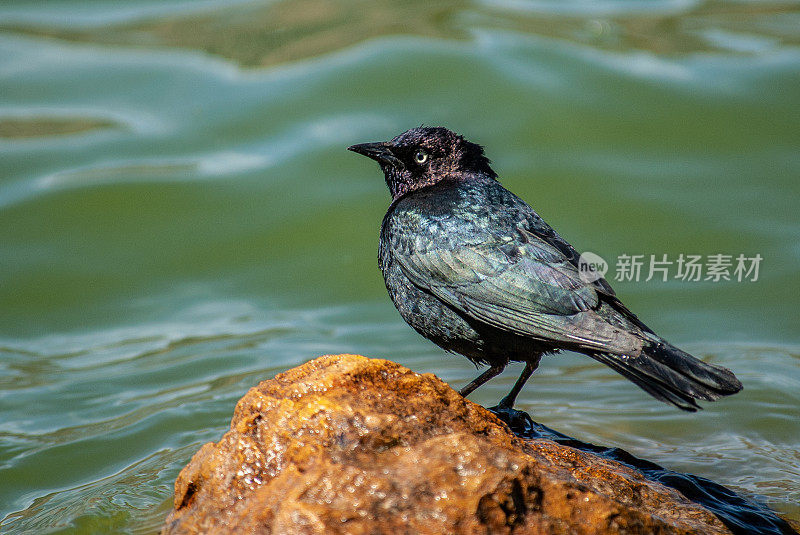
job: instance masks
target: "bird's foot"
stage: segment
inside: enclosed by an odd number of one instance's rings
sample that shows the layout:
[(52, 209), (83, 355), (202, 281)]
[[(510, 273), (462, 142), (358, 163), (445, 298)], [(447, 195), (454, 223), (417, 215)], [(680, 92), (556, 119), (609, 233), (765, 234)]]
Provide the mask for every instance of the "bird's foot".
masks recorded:
[(516, 435), (526, 437), (534, 435), (534, 432), (537, 425), (526, 412), (514, 409), (515, 408), (503, 405), (503, 399), (498, 406), (487, 408), (509, 426)]

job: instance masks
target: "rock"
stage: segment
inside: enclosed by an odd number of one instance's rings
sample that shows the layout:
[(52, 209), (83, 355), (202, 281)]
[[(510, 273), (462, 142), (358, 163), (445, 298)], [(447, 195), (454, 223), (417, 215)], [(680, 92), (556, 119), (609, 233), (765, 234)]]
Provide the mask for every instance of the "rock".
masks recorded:
[(432, 374), (417, 374), (393, 362), (353, 355), (324, 356), (258, 384), (239, 401), (229, 430), (218, 443), (206, 443), (181, 472), (175, 484), (174, 506), (162, 533), (388, 534), (409, 533), (587, 533), (731, 533), (715, 516), (674, 490), (649, 480), (629, 467), (546, 439), (524, 440), (517, 437), (491, 412), (464, 398)]

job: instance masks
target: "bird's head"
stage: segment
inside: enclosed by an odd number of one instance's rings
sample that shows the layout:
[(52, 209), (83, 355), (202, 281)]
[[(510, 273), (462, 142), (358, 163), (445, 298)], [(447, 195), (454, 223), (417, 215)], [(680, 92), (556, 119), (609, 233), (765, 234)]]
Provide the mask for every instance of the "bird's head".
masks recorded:
[(468, 141), (461, 136), (443, 127), (429, 127), (421, 126), (407, 131), (387, 142), (365, 143), (351, 146), (347, 148), (377, 161), (384, 172), (386, 183), (394, 200), (407, 193), (448, 179), (457, 180), (477, 175), (496, 177), (481, 146)]

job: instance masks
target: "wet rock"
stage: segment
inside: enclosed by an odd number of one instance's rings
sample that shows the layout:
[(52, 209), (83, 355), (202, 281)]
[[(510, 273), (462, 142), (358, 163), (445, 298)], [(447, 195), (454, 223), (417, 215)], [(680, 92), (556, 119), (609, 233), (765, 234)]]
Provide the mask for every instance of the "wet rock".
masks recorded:
[(715, 516), (672, 489), (650, 480), (627, 466), (545, 439), (526, 440), (518, 438), (491, 412), (467, 400), (431, 374), (420, 375), (392, 362), (352, 355), (324, 356), (263, 382), (248, 392), (237, 405), (230, 429), (218, 443), (205, 444), (182, 471), (175, 484), (174, 508), (168, 517), (163, 533), (346, 533), (350, 534), (403, 533), (731, 533)]

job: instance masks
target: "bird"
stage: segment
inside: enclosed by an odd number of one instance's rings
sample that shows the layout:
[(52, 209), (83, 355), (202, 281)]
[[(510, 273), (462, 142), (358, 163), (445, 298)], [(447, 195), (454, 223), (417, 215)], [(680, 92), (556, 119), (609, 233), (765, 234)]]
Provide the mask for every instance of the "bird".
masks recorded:
[(609, 283), (597, 272), (580, 271), (580, 254), (520, 198), (502, 186), (483, 148), (446, 128), (421, 125), (401, 133), (389, 141), (355, 144), (347, 149), (378, 162), (392, 198), (381, 224), (378, 261), (390, 297), (403, 319), (420, 334), (447, 351), (463, 355), (477, 366), (490, 366), (459, 391), (465, 397), (502, 372), (510, 362), (524, 362), (524, 368), (511, 390), (496, 407), (511, 410), (519, 393), (544, 356), (566, 350), (584, 354), (610, 367), (658, 400), (692, 413), (701, 408), (697, 401), (713, 401), (740, 391), (743, 385), (729, 369), (701, 361), (658, 336), (621, 302)]

